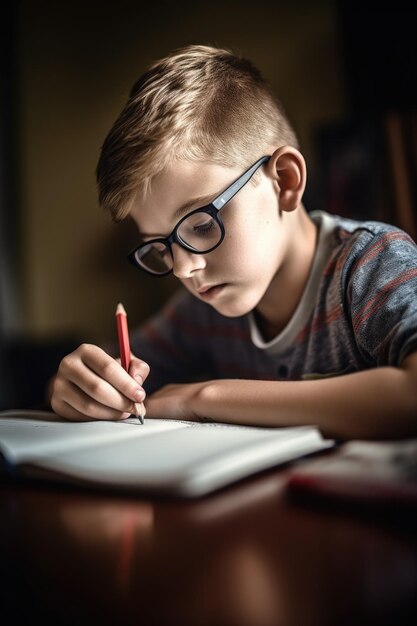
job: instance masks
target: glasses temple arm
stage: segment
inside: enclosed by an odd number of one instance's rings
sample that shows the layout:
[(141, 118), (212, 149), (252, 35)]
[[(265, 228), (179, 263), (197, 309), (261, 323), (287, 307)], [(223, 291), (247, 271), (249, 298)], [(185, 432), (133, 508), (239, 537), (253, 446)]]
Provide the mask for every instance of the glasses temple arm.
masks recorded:
[(249, 180), (253, 175), (258, 168), (264, 163), (269, 160), (270, 156), (265, 156), (260, 159), (241, 176), (227, 189), (217, 198), (213, 201), (213, 205), (218, 209), (221, 209), (223, 205), (227, 203)]

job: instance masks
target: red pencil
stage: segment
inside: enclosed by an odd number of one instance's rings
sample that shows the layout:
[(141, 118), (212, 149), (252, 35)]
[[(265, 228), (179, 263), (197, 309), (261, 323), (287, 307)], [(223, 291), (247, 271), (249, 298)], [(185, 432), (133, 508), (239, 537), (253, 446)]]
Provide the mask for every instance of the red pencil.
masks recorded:
[[(116, 310), (116, 316), (121, 362), (123, 368), (128, 372), (130, 363), (130, 345), (126, 311), (121, 303), (118, 303)], [(145, 411), (143, 403), (134, 403), (136, 415), (140, 420), (143, 425), (144, 419)]]

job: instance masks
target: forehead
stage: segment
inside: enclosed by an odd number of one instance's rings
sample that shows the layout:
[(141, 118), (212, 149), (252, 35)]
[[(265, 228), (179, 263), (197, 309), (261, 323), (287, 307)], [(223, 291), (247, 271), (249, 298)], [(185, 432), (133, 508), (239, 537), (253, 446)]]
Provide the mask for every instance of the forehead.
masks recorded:
[(131, 216), (142, 233), (161, 234), (166, 231), (168, 227), (180, 217), (179, 209), (184, 208), (184, 213), (212, 200), (239, 176), (241, 172), (235, 168), (229, 168), (210, 162), (200, 162), (176, 161), (158, 174), (152, 181), (151, 190), (145, 197), (139, 191), (135, 196), (131, 211)]

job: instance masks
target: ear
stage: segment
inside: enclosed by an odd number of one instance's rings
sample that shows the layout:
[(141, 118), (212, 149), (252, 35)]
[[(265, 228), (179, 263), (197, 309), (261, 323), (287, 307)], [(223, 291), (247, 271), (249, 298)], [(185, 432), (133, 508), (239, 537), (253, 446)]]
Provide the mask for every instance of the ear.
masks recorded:
[(306, 184), (306, 166), (304, 158), (298, 150), (290, 146), (282, 146), (274, 151), (267, 165), (267, 174), (276, 181), (279, 195), (279, 205), (281, 210), (288, 211), (293, 211), (300, 205)]

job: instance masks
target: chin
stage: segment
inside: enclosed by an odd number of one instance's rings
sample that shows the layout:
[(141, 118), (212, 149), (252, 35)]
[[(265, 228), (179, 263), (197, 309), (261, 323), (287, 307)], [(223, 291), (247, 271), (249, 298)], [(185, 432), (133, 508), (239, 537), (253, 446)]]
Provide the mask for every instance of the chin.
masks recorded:
[(247, 314), (255, 308), (258, 304), (258, 300), (252, 299), (246, 297), (242, 299), (236, 298), (235, 299), (223, 302), (214, 302), (210, 305), (220, 314), (226, 317), (230, 317), (230, 318), (243, 316)]

